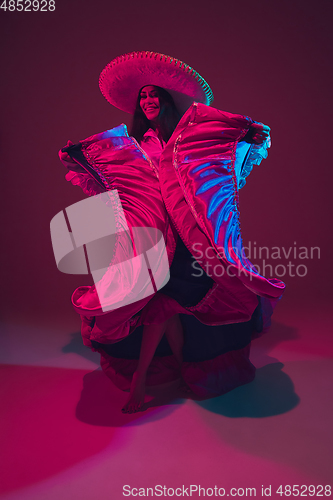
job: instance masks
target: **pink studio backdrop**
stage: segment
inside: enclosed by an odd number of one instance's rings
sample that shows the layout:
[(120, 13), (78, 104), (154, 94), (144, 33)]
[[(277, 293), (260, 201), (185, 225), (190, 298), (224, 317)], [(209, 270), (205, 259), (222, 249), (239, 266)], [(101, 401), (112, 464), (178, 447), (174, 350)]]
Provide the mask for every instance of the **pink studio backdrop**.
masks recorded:
[[(272, 130), (272, 147), (268, 159), (253, 171), (240, 195), (242, 232), (245, 244), (254, 246), (281, 247), (281, 260), (268, 261), (274, 266), (291, 264), (292, 274), (301, 263), (298, 273), (306, 276), (282, 276), (288, 286), (284, 299), (292, 304), (301, 301), (330, 300), (332, 273), (330, 263), (332, 232), (331, 102), (332, 70), (330, 59), (332, 44), (329, 1), (281, 0), (274, 2), (265, 0), (247, 1), (206, 1), (188, 0), (111, 2), (107, 0), (91, 2), (56, 0), (56, 10), (52, 12), (0, 12), (0, 28), (2, 43), (1, 140), (3, 221), (1, 253), (3, 313), (7, 321), (32, 322), (78, 322), (70, 304), (70, 295), (76, 286), (93, 283), (90, 277), (61, 274), (56, 268), (50, 239), (49, 222), (56, 213), (84, 197), (80, 190), (64, 181), (65, 169), (58, 160), (58, 150), (70, 139), (74, 142), (124, 122), (129, 125), (132, 117), (111, 107), (98, 90), (98, 74), (110, 60), (118, 55), (135, 50), (152, 50), (174, 56), (193, 66), (210, 84), (215, 96), (214, 106), (223, 110), (247, 115), (270, 126)], [(319, 247), (312, 259), (299, 259), (300, 247)]]

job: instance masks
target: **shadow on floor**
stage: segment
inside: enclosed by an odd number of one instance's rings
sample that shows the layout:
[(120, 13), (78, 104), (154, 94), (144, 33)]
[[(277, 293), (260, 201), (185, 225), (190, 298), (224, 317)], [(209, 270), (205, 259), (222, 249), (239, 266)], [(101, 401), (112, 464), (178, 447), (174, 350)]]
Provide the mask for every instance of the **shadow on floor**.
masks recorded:
[(62, 353), (75, 353), (90, 361), (95, 362), (99, 362), (100, 354), (92, 351), (91, 349), (83, 344), (82, 337), (80, 332), (77, 332), (70, 334), (71, 338), (70, 342), (62, 348)]
[(196, 402), (202, 407), (209, 411), (231, 418), (249, 417), (250, 418), (262, 418), (285, 413), (293, 409), (299, 404), (300, 400), (295, 392), (293, 383), (289, 376), (282, 371), (283, 364), (278, 362), (264, 366), (256, 370), (256, 376), (253, 382), (244, 386), (238, 388), (222, 396), (204, 401)]
[[(154, 420), (162, 418), (175, 410), (176, 405), (181, 404), (185, 401), (178, 398), (179, 395), (173, 386), (156, 387), (150, 391), (154, 399), (145, 404), (142, 411), (135, 414), (124, 414), (120, 411), (128, 397), (128, 393), (117, 389), (102, 371), (96, 370), (83, 376), (83, 387), (80, 399), (77, 405), (76, 412), (76, 416), (80, 421), (92, 425), (101, 426), (120, 427), (124, 425), (142, 423), (141, 420)], [(157, 414), (152, 418), (151, 412)]]
[[(296, 407), (299, 403), (299, 398), (295, 392), (293, 383), (289, 376), (282, 371), (283, 364), (267, 354), (280, 342), (297, 338), (297, 330), (282, 324), (273, 323), (269, 334), (253, 342), (254, 352), (258, 348), (258, 364), (262, 366), (257, 369), (254, 381), (221, 396), (201, 401), (196, 400), (196, 404), (209, 411), (231, 418), (247, 417), (252, 418), (262, 418), (285, 413)], [(76, 415), (79, 420), (92, 425), (103, 426), (111, 426), (136, 425), (162, 418), (188, 399), (195, 399), (179, 391), (175, 385), (168, 385), (164, 387), (157, 387), (152, 390), (153, 399), (144, 405), (143, 411), (130, 415), (125, 415), (120, 412), (128, 397), (128, 393), (123, 392), (116, 388), (101, 370), (97, 370), (84, 376), (81, 397), (77, 406)], [(96, 362), (96, 354), (82, 344), (81, 334), (78, 332), (73, 334), (70, 343), (62, 348), (63, 352), (74, 352)]]
[[(119, 427), (126, 425), (140, 425), (163, 418), (176, 410), (179, 405), (184, 404), (186, 399), (180, 397), (179, 390), (174, 386), (155, 388), (151, 392), (153, 399), (144, 406), (144, 411), (129, 415), (121, 414), (121, 408), (125, 404), (128, 394), (118, 390), (99, 369), (84, 376), (82, 393), (76, 409), (76, 417), (81, 421), (91, 425)], [(203, 401), (196, 400), (196, 404), (209, 411), (230, 418), (248, 417), (253, 418), (262, 418), (285, 413), (297, 406), (300, 399), (294, 391), (294, 387), (290, 377), (282, 371), (283, 365), (279, 363), (273, 363), (257, 370), (255, 380), (224, 395)]]

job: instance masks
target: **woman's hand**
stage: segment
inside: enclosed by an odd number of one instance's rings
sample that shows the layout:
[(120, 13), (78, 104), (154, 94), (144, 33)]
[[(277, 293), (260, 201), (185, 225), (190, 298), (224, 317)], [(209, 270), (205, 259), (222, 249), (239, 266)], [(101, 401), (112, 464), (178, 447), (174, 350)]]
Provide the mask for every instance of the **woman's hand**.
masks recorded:
[(63, 164), (70, 170), (72, 169), (75, 170), (77, 169), (77, 165), (68, 154), (68, 153), (63, 151), (62, 149), (64, 149), (67, 147), (71, 146), (74, 144), (70, 141), (68, 141), (65, 147), (65, 148), (62, 148), (59, 152), (59, 157)]
[(250, 129), (244, 138), (245, 141), (248, 142), (257, 144), (261, 144), (267, 140), (270, 134), (270, 127), (261, 123), (253, 123), (250, 128)]

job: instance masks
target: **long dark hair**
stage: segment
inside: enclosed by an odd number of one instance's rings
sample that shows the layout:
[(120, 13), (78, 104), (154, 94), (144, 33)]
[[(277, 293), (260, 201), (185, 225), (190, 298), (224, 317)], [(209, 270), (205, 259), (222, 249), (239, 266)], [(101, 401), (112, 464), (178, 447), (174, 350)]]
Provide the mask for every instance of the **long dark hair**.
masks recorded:
[[(157, 89), (160, 107), (159, 120), (159, 130), (164, 141), (167, 142), (170, 138), (181, 117), (174, 103), (172, 96), (164, 89), (157, 86), (153, 86)], [(145, 133), (151, 126), (150, 122), (146, 117), (140, 105), (141, 95), (141, 88), (138, 95), (138, 96), (131, 129), (130, 134), (132, 136), (140, 143)]]

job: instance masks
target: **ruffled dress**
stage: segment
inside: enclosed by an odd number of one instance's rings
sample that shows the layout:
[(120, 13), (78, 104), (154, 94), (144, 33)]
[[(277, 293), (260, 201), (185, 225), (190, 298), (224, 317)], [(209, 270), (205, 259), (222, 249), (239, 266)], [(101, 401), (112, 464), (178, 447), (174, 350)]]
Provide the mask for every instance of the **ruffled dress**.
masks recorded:
[[(121, 205), (115, 217), (116, 235), (108, 269), (92, 287), (79, 287), (72, 296), (73, 307), (82, 317), (82, 333), (84, 344), (101, 353), (101, 367), (119, 389), (128, 390), (138, 362), (143, 328), (145, 324), (160, 323), (179, 313), (185, 336), (183, 354), (182, 377), (198, 398), (217, 396), (253, 380), (256, 371), (249, 358), (251, 340), (268, 329), (271, 314), (284, 289), (284, 283), (276, 279), (269, 280), (260, 275), (244, 255), (239, 225), (238, 194), (253, 166), (266, 157), (269, 141), (259, 146), (242, 141), (254, 123), (250, 118), (220, 111), (195, 102), (183, 116), (163, 151), (155, 142), (150, 131), (140, 146), (128, 133), (124, 125), (89, 138), (76, 145), (69, 145), (60, 152), (60, 158), (69, 169), (66, 178), (92, 196), (108, 192), (115, 207)], [(137, 228), (154, 228), (163, 236), (169, 267), (170, 279), (160, 286), (121, 307), (115, 307), (115, 297), (130, 297), (138, 283), (138, 269), (131, 268), (126, 278), (119, 271), (121, 262), (130, 262)], [(179, 378), (179, 368), (164, 336), (157, 349), (147, 374), (147, 385), (157, 385)], [(102, 305), (99, 292), (101, 288), (108, 291), (107, 297), (112, 297), (107, 306)], [(140, 244), (133, 254), (140, 255)], [(158, 149), (162, 152), (158, 164)]]

